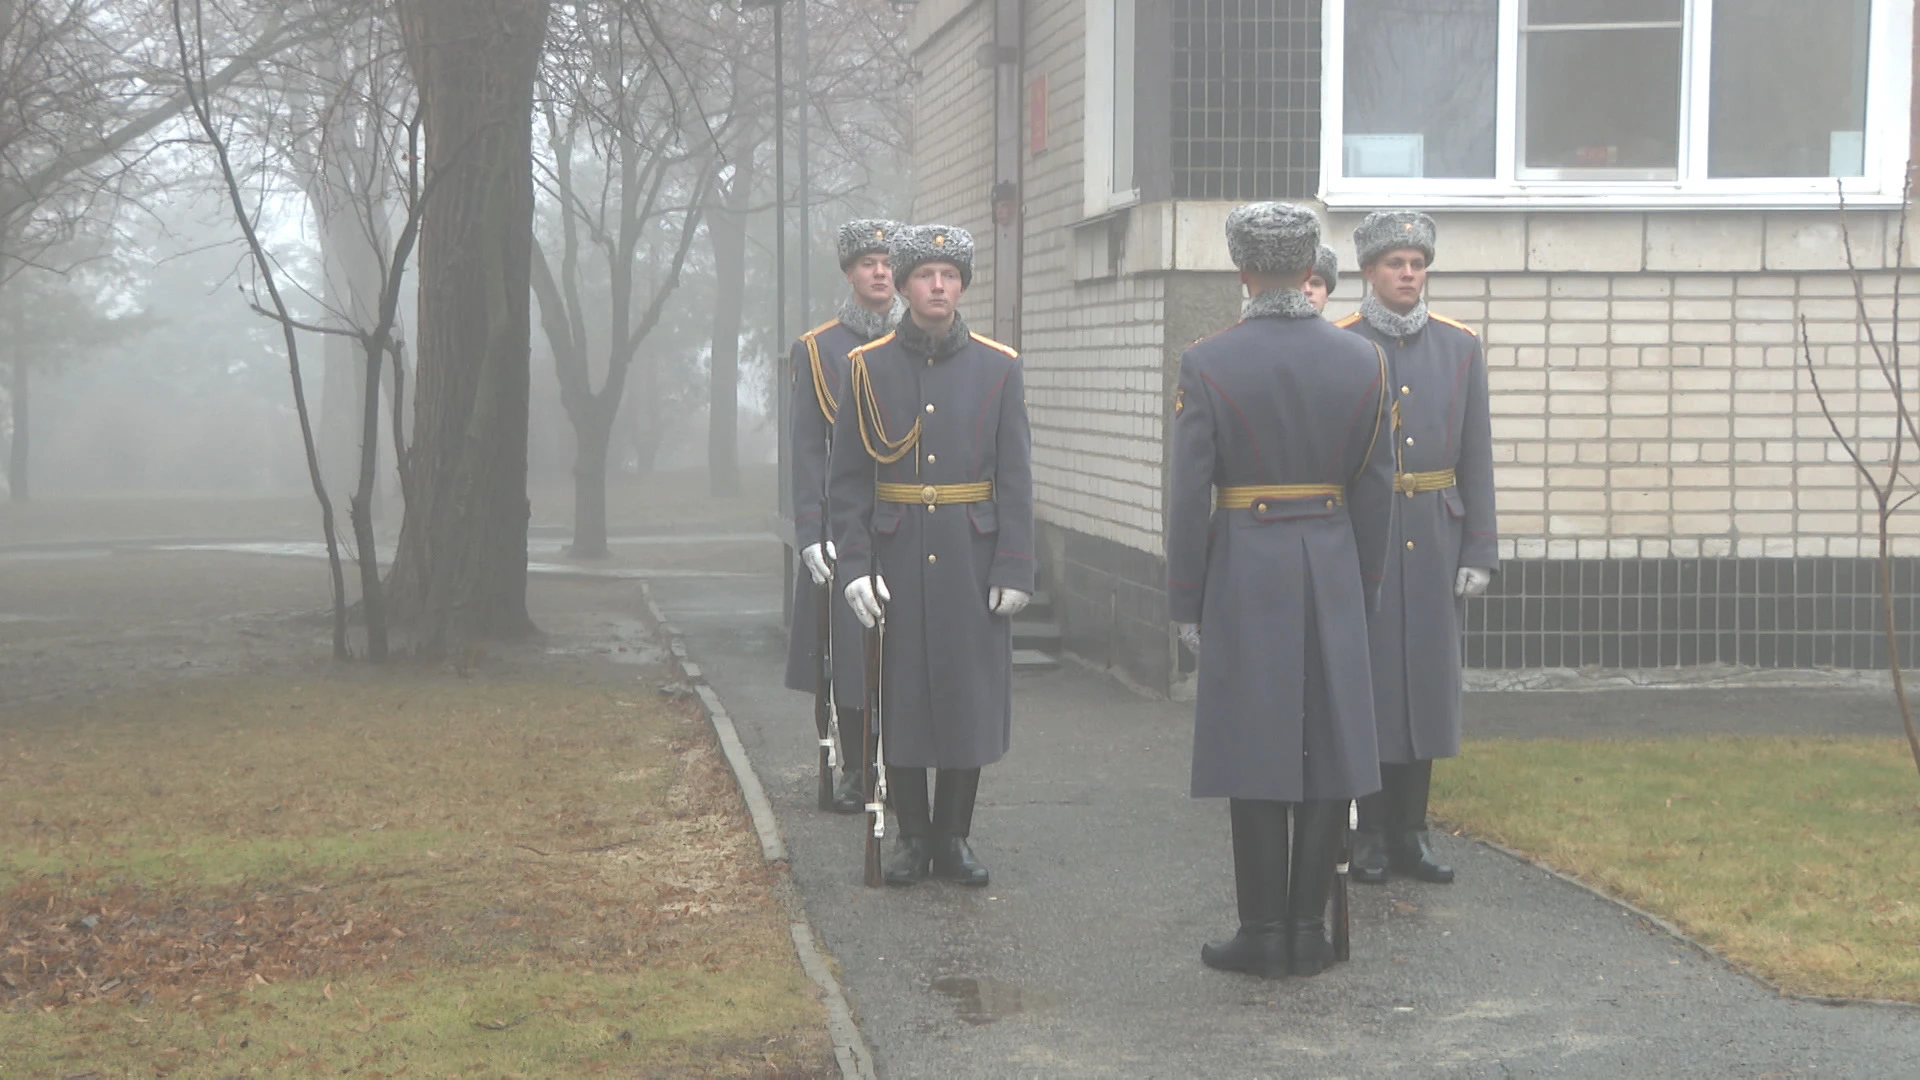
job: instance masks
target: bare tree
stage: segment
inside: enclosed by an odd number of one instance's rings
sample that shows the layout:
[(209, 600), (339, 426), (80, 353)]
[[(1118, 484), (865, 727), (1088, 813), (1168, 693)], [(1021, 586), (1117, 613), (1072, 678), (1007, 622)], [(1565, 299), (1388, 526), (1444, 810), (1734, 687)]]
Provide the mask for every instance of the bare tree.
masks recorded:
[[(1900, 627), (1895, 612), (1892, 533), (1894, 517), (1920, 494), (1909, 460), (1920, 456), (1920, 422), (1909, 399), (1910, 382), (1920, 386), (1920, 379), (1908, 370), (1913, 344), (1902, 339), (1901, 310), (1907, 262), (1908, 223), (1913, 211), (1913, 177), (1910, 169), (1903, 196), (1893, 260), (1891, 301), (1884, 332), (1876, 320), (1868, 290), (1857, 260), (1843, 192), (1840, 197), (1840, 223), (1860, 328), (1894, 413), (1885, 442), (1870, 439), (1858, 425), (1851, 433), (1843, 428), (1822, 381), (1804, 316), (1800, 322), (1801, 361), (1817, 401), (1835, 439), (1873, 496), (1876, 510), (1877, 572), (1883, 632), (1897, 705), (1916, 769), (1920, 771), (1920, 738), (1905, 683)], [(1866, 385), (1856, 382), (1854, 386), (1865, 398)], [(1857, 345), (1853, 351), (1857, 367), (1859, 356)]]
[[(606, 472), (609, 443), (635, 359), (680, 285), (700, 224), (711, 179), (712, 142), (704, 135), (684, 136), (687, 127), (700, 128), (668, 43), (654, 38), (660, 23), (639, 18), (630, 6), (574, 4), (558, 22), (555, 53), (540, 102), (548, 148), (543, 189), (558, 206), (559, 235), (534, 248), (532, 281), (575, 440), (575, 521), (572, 557), (599, 558), (607, 556)], [(590, 251), (604, 264), (608, 289), (607, 323), (603, 334), (589, 333), (584, 258)], [(649, 358), (641, 363), (638, 406), (654, 431), (658, 431), (656, 367)], [(657, 250), (667, 256), (664, 273), (645, 281), (636, 272), (640, 260)], [(604, 360), (592, 356), (596, 337), (602, 342)], [(597, 390), (592, 383), (595, 366), (604, 374)]]
[(527, 608), (527, 478), (533, 89), (549, 19), (549, 0), (410, 0), (398, 10), (407, 59), (421, 102), (425, 143), (424, 175), (433, 187), (433, 210), (421, 229), (416, 411), (413, 438), (402, 470), (410, 489), (390, 583), (396, 625), (408, 629), (417, 648), (432, 656), (472, 639), (521, 636), (534, 630)]
[(200, 133), (212, 149), (231, 209), (242, 231), (252, 262), (282, 328), (295, 402), (311, 483), (320, 508), (332, 583), (334, 604), (333, 653), (337, 660), (349, 659), (346, 623), (346, 591), (335, 528), (334, 512), (321, 472), (301, 373), (295, 323), (280, 289), (274, 261), (268, 255), (255, 227), (257, 208), (247, 206), (220, 124), (216, 123), (209, 97), (208, 51), (202, 0), (192, 0), (192, 12), (184, 10), (185, 0), (170, 0), (172, 28), (177, 45), (183, 94)]

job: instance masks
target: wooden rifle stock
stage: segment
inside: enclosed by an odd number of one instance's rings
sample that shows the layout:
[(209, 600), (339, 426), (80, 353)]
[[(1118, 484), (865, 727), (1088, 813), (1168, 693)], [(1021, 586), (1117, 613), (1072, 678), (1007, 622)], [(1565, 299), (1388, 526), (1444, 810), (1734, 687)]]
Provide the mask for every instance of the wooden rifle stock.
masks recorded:
[(1347, 961), (1350, 957), (1350, 901), (1349, 894), (1350, 872), (1353, 855), (1353, 830), (1352, 826), (1353, 802), (1348, 802), (1346, 808), (1347, 814), (1341, 824), (1342, 838), (1332, 897), (1332, 930), (1334, 953), (1337, 961)]
[(831, 579), (819, 588), (816, 639), (816, 682), (814, 717), (819, 740), (818, 753), (818, 807), (824, 811), (832, 811), (835, 803), (831, 745), (834, 707), (832, 696), (833, 664), (831, 650), (833, 583)]
[(881, 732), (883, 695), (881, 690), (883, 642), (883, 630), (878, 626), (865, 632), (865, 694), (862, 739), (866, 751), (862, 756), (863, 765), (862, 788), (869, 811), (865, 823), (865, 886), (880, 887), (885, 884), (881, 862), (881, 836), (884, 808), (878, 803), (877, 792), (881, 763), (875, 760), (881, 755), (876, 750)]

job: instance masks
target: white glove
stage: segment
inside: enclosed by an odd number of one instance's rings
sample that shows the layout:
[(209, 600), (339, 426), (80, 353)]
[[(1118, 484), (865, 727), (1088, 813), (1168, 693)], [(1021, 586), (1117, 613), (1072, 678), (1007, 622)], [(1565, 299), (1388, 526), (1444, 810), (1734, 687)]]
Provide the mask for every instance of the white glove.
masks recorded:
[(1490, 570), (1476, 567), (1464, 567), (1459, 569), (1456, 579), (1456, 595), (1464, 597), (1478, 596), (1485, 592), (1491, 583), (1492, 574)]
[(852, 580), (844, 591), (844, 596), (863, 626), (870, 630), (884, 621), (884, 603), (890, 600), (890, 594), (883, 579), (876, 576), (861, 576)]
[(801, 553), (802, 560), (817, 586), (825, 585), (832, 579), (833, 573), (832, 564), (838, 558), (833, 544), (829, 541), (806, 546)]
[(1177, 633), (1180, 641), (1197, 657), (1200, 651), (1201, 643), (1200, 626), (1195, 623), (1176, 623)]
[(990, 588), (988, 601), (990, 610), (993, 614), (1011, 618), (1027, 606), (1031, 599), (1031, 594), (1016, 589), (994, 586)]

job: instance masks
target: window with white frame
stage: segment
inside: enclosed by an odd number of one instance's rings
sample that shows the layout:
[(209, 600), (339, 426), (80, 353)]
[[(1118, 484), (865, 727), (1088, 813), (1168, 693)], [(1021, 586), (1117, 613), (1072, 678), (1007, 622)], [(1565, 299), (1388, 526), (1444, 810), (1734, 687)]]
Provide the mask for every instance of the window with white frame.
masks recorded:
[(1913, 0), (1327, 0), (1323, 182), (1328, 203), (1465, 205), (1501, 200), (1681, 204), (1698, 199), (1784, 205), (1832, 201), (1837, 185), (1862, 202), (1898, 200), (1907, 162)]
[(1132, 204), (1139, 199), (1135, 174), (1135, 130), (1136, 0), (1087, 0), (1084, 172), (1085, 212), (1089, 217)]

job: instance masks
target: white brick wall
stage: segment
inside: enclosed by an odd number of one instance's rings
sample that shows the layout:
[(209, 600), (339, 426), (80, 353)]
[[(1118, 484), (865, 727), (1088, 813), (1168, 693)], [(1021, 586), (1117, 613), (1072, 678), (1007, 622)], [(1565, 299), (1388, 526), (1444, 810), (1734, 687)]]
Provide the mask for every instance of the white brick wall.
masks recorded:
[[(1821, 386), (1842, 432), (1866, 436), (1869, 460), (1886, 461), (1896, 420), (1894, 403), (1860, 326), (1850, 278), (1841, 272), (1803, 275), (1443, 275), (1437, 268), (1430, 286), (1432, 308), (1480, 329), (1487, 349), (1504, 556), (1537, 557), (1600, 540), (1610, 555), (1723, 554), (1855, 555), (1861, 533), (1873, 528), (1873, 501), (1821, 414), (1798, 339), (1801, 319)], [(1891, 336), (1891, 273), (1874, 272), (1862, 282), (1883, 348)], [(1897, 551), (1920, 556), (1920, 519), (1902, 517)], [(1357, 307), (1359, 288), (1344, 284), (1328, 313), (1336, 317)], [(1543, 293), (1546, 305), (1519, 298)]]

